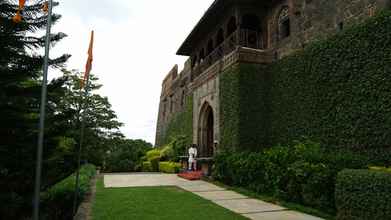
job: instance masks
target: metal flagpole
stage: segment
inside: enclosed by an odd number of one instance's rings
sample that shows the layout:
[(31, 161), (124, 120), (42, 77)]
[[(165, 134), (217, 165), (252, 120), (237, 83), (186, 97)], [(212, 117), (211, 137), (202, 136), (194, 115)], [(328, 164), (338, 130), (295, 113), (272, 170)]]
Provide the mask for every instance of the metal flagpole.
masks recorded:
[(47, 86), (48, 66), (50, 46), (50, 38), (52, 18), (52, 12), (53, 0), (49, 0), (48, 7), (49, 5), (48, 12), (48, 17), (46, 30), (45, 53), (43, 69), (43, 75), (41, 97), (40, 114), (39, 129), (38, 144), (37, 153), (36, 170), (35, 183), (33, 211), (33, 220), (39, 220), (39, 213), (40, 191), (41, 183), (42, 161), (43, 147), (44, 137), (45, 119), (45, 115), (47, 92)]
[(78, 197), (79, 189), (79, 178), (80, 174), (81, 158), (82, 148), (84, 140), (85, 123), (87, 102), (86, 100), (88, 95), (89, 78), (89, 74), (84, 85), (85, 86), (84, 97), (83, 97), (81, 105), (81, 109), (83, 110), (82, 115), (81, 127), (80, 134), (80, 140), (78, 152), (78, 165), (76, 173), (75, 188), (74, 192), (73, 211), (73, 216), (76, 214), (77, 210)]

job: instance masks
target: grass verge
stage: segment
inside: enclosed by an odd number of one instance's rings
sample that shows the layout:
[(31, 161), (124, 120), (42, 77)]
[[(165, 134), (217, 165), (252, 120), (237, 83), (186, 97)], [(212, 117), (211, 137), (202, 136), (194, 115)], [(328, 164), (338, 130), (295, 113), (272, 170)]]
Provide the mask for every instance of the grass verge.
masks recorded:
[(93, 220), (126, 220), (130, 219), (155, 220), (203, 220), (207, 220), (211, 219), (216, 220), (246, 220), (248, 219), (221, 207), (196, 195), (176, 187), (147, 187), (125, 188), (104, 188), (103, 180), (99, 179), (97, 182), (96, 195), (92, 210)]

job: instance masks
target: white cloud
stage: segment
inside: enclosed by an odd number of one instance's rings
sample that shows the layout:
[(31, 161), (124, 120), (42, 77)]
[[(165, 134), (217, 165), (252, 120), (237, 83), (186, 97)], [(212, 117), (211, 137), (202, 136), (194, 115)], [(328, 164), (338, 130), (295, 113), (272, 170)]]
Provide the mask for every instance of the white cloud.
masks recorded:
[(129, 138), (141, 138), (150, 142), (154, 142), (161, 83), (167, 72), (176, 64), (182, 65), (187, 58), (174, 55), (176, 51), (209, 6), (214, 0), (172, 0), (168, 1), (148, 0), (137, 1), (133, 0), (105, 0), (92, 4), (97, 1), (83, 1), (69, 0), (60, 2), (60, 6), (55, 8), (55, 12), (64, 15), (62, 19), (52, 30), (66, 33), (69, 37), (58, 44), (52, 51), (53, 56), (65, 53), (73, 55), (68, 64), (69, 69), (83, 69), (85, 64), (89, 38), (90, 29), (95, 29), (95, 40), (93, 73), (97, 75), (104, 86), (101, 93), (108, 97), (118, 115), (121, 122), (126, 124), (121, 130)]

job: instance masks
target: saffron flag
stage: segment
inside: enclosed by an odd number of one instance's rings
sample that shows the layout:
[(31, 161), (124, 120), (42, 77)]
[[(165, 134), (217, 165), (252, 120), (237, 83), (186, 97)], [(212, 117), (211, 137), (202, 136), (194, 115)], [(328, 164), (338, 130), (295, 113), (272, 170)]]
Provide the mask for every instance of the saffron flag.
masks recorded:
[(16, 14), (13, 18), (12, 20), (16, 23), (20, 23), (22, 20), (21, 12), (24, 8), (26, 0), (19, 0), (19, 5), (18, 10)]
[(43, 3), (42, 9), (44, 12), (48, 12), (49, 10), (49, 2), (47, 1)]
[(94, 31), (91, 32), (91, 37), (88, 52), (88, 56), (86, 66), (84, 77), (81, 83), (81, 87), (82, 89), (85, 85), (89, 77), (90, 72), (92, 68), (93, 54), (94, 35)]

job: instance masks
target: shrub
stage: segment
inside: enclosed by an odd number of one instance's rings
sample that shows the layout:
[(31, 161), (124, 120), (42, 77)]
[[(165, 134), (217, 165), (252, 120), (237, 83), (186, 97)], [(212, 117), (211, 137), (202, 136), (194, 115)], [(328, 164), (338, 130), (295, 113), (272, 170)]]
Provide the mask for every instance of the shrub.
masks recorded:
[(154, 172), (159, 172), (159, 166), (160, 156), (156, 156), (151, 158), (150, 157), (151, 171)]
[(182, 167), (180, 163), (170, 162), (160, 162), (159, 165), (159, 170), (160, 172), (169, 173), (178, 173), (181, 169)]
[(368, 170), (344, 170), (338, 174), (335, 194), (337, 210), (337, 220), (391, 220), (391, 173), (382, 171)]
[(117, 140), (114, 146), (111, 146), (110, 153), (106, 155), (104, 170), (107, 172), (132, 172), (137, 171), (140, 169), (143, 158), (148, 150), (151, 149), (152, 145), (144, 141), (140, 140)]
[(170, 161), (174, 159), (174, 150), (172, 144), (173, 143), (171, 143), (167, 145), (162, 148), (160, 152), (160, 156), (161, 160), (166, 161)]
[(142, 162), (142, 169), (141, 167), (142, 172), (152, 172), (152, 166), (150, 161), (146, 161)]
[(158, 149), (154, 149), (149, 151), (146, 153), (147, 160), (150, 161), (155, 158), (158, 157), (160, 158), (161, 156), (161, 151)]
[[(41, 194), (41, 201), (43, 209), (43, 214), (45, 217), (45, 219), (72, 219), (72, 212), (74, 195), (75, 185), (75, 173), (49, 188), (47, 191)], [(79, 189), (78, 196), (79, 202), (83, 201), (83, 198), (90, 188), (90, 182), (92, 178), (96, 175), (96, 167), (93, 165), (85, 165), (80, 168)]]
[(279, 146), (266, 149), (259, 153), (249, 152), (250, 153), (223, 152), (217, 155), (213, 173), (214, 178), (227, 184), (244, 187), (249, 189), (255, 192), (270, 195), (285, 200), (299, 203), (321, 209), (330, 213), (335, 213), (335, 205), (334, 198), (335, 182), (338, 172), (346, 168), (366, 168), (366, 159), (349, 151), (342, 151), (330, 152), (326, 151), (317, 143), (306, 140), (301, 142), (295, 142), (295, 145), (291, 147), (285, 147)]

